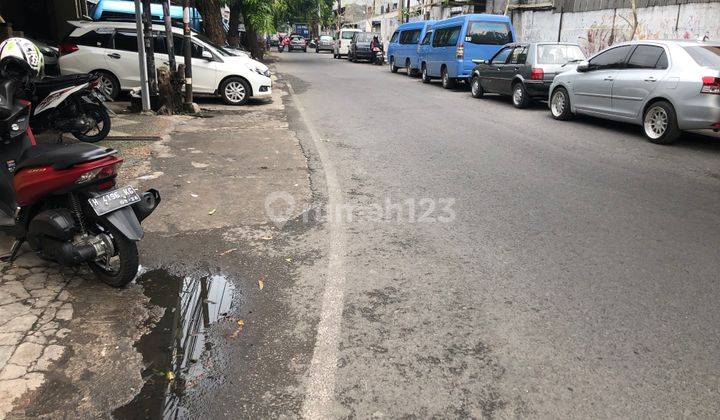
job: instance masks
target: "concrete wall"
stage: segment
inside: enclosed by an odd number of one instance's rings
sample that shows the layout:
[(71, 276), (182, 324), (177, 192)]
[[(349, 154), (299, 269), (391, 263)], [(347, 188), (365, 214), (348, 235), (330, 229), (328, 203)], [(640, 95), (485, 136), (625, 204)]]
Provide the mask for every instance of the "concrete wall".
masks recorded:
[[(397, 11), (374, 16), (371, 18), (354, 23), (353, 25), (362, 30), (378, 33), (381, 40), (387, 49), (390, 38), (399, 25), (403, 23), (399, 19), (399, 15)], [(422, 20), (422, 17), (419, 13), (419, 7), (413, 7), (413, 16), (410, 17), (410, 22)], [(380, 27), (373, 27), (373, 22), (380, 22)]]
[[(587, 54), (592, 54), (614, 43), (635, 39), (696, 39), (705, 37), (711, 40), (720, 40), (720, 3), (694, 3), (646, 8), (639, 8), (636, 28), (633, 32), (633, 21), (631, 9), (613, 9), (563, 14), (559, 40), (579, 43)], [(557, 41), (561, 14), (551, 11), (521, 11), (517, 10), (512, 13), (513, 23), (520, 39), (526, 41)]]

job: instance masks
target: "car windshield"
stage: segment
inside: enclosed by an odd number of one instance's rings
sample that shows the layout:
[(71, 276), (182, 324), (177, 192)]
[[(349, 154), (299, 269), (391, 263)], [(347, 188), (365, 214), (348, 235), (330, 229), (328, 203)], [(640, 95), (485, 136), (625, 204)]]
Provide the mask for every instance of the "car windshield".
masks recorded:
[(222, 56), (235, 56), (237, 55), (232, 53), (223, 47), (216, 44), (204, 35), (194, 31), (192, 33), (192, 37), (196, 38), (215, 49), (218, 54)]
[(293, 36), (292, 38), (291, 36), (291, 41), (299, 41), (303, 39), (302, 37), (297, 36)]
[(720, 69), (720, 46), (716, 45), (710, 46), (693, 46), (683, 47), (698, 65), (711, 68)]
[(368, 42), (372, 41), (372, 34), (370, 33), (358, 33), (356, 39), (357, 42)]
[(330, 36), (321, 36), (320, 39), (322, 41), (331, 41), (334, 39)]
[(344, 39), (348, 40), (352, 39), (353, 35), (357, 32), (349, 31), (351, 32), (342, 32), (341, 34), (341, 38)]
[(538, 64), (565, 64), (571, 61), (582, 60), (587, 59), (578, 45), (569, 45), (547, 44), (545, 45), (538, 45), (537, 52), (538, 59), (537, 60)]

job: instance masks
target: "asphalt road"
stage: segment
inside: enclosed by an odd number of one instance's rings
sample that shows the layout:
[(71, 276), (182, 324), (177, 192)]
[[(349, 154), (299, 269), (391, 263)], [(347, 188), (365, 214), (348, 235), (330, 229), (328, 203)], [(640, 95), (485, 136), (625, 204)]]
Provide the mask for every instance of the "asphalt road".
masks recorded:
[[(720, 228), (717, 215), (720, 207), (720, 139), (692, 134), (670, 148), (645, 142), (639, 128), (585, 117), (568, 122), (553, 121), (544, 103), (519, 111), (503, 98), (473, 99), (467, 90), (450, 91), (374, 66), (332, 59), (329, 54), (281, 53), (277, 72), (294, 87), (289, 100), (290, 122), (307, 146), (319, 199), (328, 207), (341, 206), (354, 217), (330, 218), (317, 232), (298, 241), (319, 241), (321, 255), (310, 268), (300, 271), (297, 285), (318, 284), (314, 293), (288, 292), (293, 314), (305, 313), (312, 328), (298, 327), (298, 334), (308, 334), (312, 350), (274, 374), (294, 376), (299, 386), (287, 392), (300, 400), (287, 414), (338, 417), (592, 417), (597, 418), (714, 417), (720, 415), (720, 283)], [(250, 410), (244, 413), (279, 414), (284, 411)]]

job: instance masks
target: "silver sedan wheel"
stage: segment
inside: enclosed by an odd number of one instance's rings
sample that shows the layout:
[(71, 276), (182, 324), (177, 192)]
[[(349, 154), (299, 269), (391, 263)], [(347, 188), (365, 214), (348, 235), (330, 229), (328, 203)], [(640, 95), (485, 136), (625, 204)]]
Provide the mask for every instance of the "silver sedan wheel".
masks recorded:
[(227, 99), (232, 102), (237, 103), (241, 102), (245, 99), (246, 93), (245, 88), (241, 82), (237, 81), (230, 81), (226, 86), (224, 92)]
[(513, 91), (513, 101), (516, 106), (520, 105), (522, 102), (523, 98), (523, 94), (522, 87), (518, 84), (517, 84)]
[(474, 96), (478, 96), (480, 86), (479, 79), (480, 78), (474, 77), (472, 81), (471, 87), (471, 91), (473, 95)]
[(551, 111), (554, 117), (558, 117), (563, 114), (565, 110), (566, 104), (565, 96), (560, 89), (553, 94), (551, 102)]
[(663, 136), (666, 132), (668, 127), (669, 121), (668, 115), (665, 109), (659, 106), (654, 106), (646, 113), (644, 121), (644, 128), (646, 135), (652, 139), (657, 139)]

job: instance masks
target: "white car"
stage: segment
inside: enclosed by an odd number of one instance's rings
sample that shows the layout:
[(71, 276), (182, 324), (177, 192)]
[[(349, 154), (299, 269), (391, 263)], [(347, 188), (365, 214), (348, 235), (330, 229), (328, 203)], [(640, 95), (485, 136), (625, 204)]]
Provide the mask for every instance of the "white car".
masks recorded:
[(363, 32), (359, 29), (351, 28), (344, 28), (336, 32), (334, 49), (333, 52), (333, 58), (340, 58), (343, 56), (347, 56), (349, 49), (350, 43), (352, 39), (354, 34), (358, 32)]
[[(69, 23), (76, 27), (60, 45), (59, 67), (62, 74), (96, 73), (101, 75), (102, 88), (109, 97), (116, 98), (120, 91), (127, 91), (140, 86), (137, 40), (134, 23), (114, 22), (93, 22), (78, 21)], [(236, 105), (246, 104), (249, 98), (269, 98), (272, 92), (271, 74), (267, 66), (244, 55), (238, 55), (214, 44), (201, 34), (193, 33), (192, 40), (192, 81), (194, 93), (202, 94), (219, 95), (227, 104)], [(163, 25), (153, 25), (154, 54), (156, 67), (169, 64)], [(183, 48), (184, 37), (181, 28), (173, 28), (174, 51), (178, 65), (184, 63)]]

